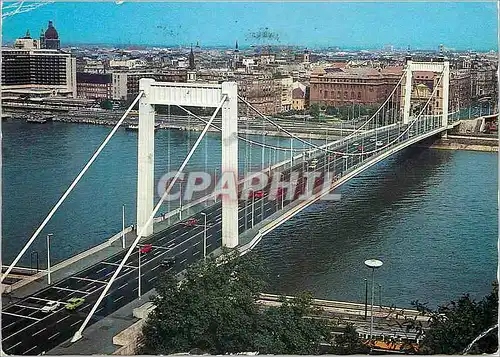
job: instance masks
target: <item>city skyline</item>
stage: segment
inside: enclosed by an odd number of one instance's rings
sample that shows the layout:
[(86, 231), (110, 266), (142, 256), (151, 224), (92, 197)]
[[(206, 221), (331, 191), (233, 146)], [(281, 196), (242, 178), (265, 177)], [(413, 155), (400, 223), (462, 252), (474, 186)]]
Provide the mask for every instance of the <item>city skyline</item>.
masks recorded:
[[(29, 28), (32, 37), (38, 37), (41, 29), (46, 28), (48, 21), (52, 20), (60, 35), (62, 46), (84, 44), (167, 46), (188, 46), (199, 42), (202, 47), (233, 47), (236, 40), (242, 48), (254, 45), (296, 45), (312, 48), (330, 47), (378, 49), (388, 44), (400, 49), (437, 49), (440, 44), (458, 50), (474, 50), (485, 51), (497, 49), (496, 31), (497, 31), (495, 3), (282, 3), (123, 3), (119, 5), (112, 3), (52, 3), (30, 12), (6, 18), (3, 25), (4, 42), (10, 42), (24, 35)], [(166, 14), (153, 17), (149, 14)], [(117, 21), (126, 17), (127, 21)], [(355, 22), (348, 20), (355, 17)]]

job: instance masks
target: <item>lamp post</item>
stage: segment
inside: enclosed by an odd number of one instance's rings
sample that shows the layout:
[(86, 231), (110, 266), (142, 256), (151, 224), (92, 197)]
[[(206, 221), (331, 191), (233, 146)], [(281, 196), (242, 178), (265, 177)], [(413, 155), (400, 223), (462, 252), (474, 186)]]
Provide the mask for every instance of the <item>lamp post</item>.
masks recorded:
[(178, 180), (179, 185), (180, 189), (179, 187), (180, 194), (179, 199), (179, 220), (182, 220), (182, 181), (180, 180)]
[(138, 244), (138, 295), (139, 301), (141, 298), (141, 256), (140, 247)]
[(383, 264), (383, 262), (379, 260), (375, 259), (369, 259), (364, 262), (364, 264), (368, 267), (372, 269), (372, 286), (371, 307), (371, 313), (370, 334), (370, 341), (372, 340), (373, 332), (373, 323), (374, 319), (373, 314), (374, 294), (374, 273), (375, 269), (381, 267)]
[(125, 249), (125, 215), (125, 204), (123, 204), (122, 207), (122, 248)]
[(365, 321), (367, 318), (367, 311), (368, 295), (368, 287), (367, 280), (366, 278), (364, 279), (365, 285)]
[(251, 215), (252, 229), (254, 225), (254, 201), (255, 197), (253, 191), (252, 194), (252, 217)]
[(48, 281), (48, 285), (52, 284), (51, 283), (51, 279), (50, 262), (50, 237), (54, 235), (51, 233), (47, 235), (47, 265)]
[(206, 213), (202, 212), (201, 211), (201, 215), (205, 216), (204, 217), (204, 226), (203, 243), (203, 255), (205, 261), (206, 259), (206, 249), (207, 229), (207, 217)]

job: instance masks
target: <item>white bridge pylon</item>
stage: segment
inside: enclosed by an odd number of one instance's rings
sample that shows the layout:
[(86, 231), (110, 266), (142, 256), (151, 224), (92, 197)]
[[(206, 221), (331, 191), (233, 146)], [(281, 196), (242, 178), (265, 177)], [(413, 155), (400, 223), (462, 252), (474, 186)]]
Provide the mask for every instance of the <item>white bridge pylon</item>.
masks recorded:
[[(234, 175), (234, 182), (238, 182), (238, 149), (237, 84), (233, 82), (224, 82), (220, 84), (182, 83), (158, 82), (152, 79), (140, 79), (139, 88), (144, 94), (141, 98), (139, 104), (138, 162), (137, 211), (137, 230), (140, 231), (144, 227), (145, 237), (153, 234), (153, 222), (148, 220), (153, 209), (154, 191), (154, 145), (155, 105), (172, 105), (196, 107), (208, 107), (217, 108), (225, 95), (227, 99), (222, 106), (222, 175)], [(222, 195), (222, 245), (232, 248), (238, 246), (238, 202), (227, 195)]]
[[(408, 124), (410, 116), (410, 109), (412, 89), (412, 78), (413, 72), (419, 71), (420, 72), (427, 72), (442, 73), (441, 88), (441, 92), (437, 97), (441, 97), (442, 119), (442, 126), (446, 128), (448, 125), (448, 111), (449, 89), (449, 85), (450, 69), (448, 61), (440, 62), (415, 62), (408, 60), (406, 66), (406, 73), (404, 85), (404, 101), (403, 124)], [(446, 135), (445, 131), (444, 135)]]

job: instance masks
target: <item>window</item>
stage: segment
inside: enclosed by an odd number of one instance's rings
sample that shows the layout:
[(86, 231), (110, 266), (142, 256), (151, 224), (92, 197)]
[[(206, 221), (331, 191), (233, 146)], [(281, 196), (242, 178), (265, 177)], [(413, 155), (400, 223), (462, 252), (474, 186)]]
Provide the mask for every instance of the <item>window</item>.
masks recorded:
[(361, 100), (361, 92), (358, 92), (358, 98), (356, 99)]

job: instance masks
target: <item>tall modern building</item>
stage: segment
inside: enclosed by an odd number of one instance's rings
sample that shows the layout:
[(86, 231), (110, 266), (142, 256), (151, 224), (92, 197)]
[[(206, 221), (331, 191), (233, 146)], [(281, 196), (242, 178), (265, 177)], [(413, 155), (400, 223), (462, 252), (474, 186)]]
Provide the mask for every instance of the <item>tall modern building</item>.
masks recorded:
[(35, 97), (60, 96), (69, 96), (75, 98), (77, 94), (76, 79), (76, 58), (71, 56), (71, 54), (55, 50), (41, 49), (24, 49), (2, 48), (2, 95), (8, 93), (11, 95), (25, 95)]
[(54, 26), (52, 21), (49, 21), (47, 30), (44, 33), (42, 29), (42, 33), (40, 37), (40, 47), (44, 49), (52, 49), (59, 50), (60, 48), (60, 41), (58, 33)]

